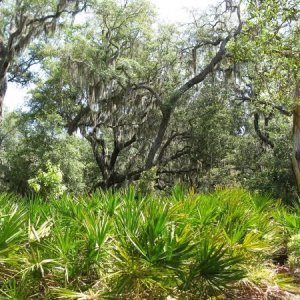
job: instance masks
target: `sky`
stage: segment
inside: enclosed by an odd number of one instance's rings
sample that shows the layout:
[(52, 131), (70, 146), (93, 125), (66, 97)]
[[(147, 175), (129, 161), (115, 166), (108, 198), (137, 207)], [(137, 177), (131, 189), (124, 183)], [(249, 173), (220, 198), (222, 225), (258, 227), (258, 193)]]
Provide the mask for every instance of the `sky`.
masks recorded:
[(169, 22), (189, 22), (189, 15), (188, 10), (199, 9), (203, 10), (209, 6), (207, 5), (213, 4), (216, 0), (150, 0), (158, 8), (159, 18), (164, 21)]
[[(157, 7), (159, 20), (163, 22), (189, 22), (189, 15), (188, 10), (203, 10), (216, 1), (217, 0), (151, 0), (152, 3)], [(13, 83), (9, 83), (7, 91), (5, 98), (5, 106), (10, 112), (22, 106), (25, 102), (27, 89), (22, 88), (17, 85)]]

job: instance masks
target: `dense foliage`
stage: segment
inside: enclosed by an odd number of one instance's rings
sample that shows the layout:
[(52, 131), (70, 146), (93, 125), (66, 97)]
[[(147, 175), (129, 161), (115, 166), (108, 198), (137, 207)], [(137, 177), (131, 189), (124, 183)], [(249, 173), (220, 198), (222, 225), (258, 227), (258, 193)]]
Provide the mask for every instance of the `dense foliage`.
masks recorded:
[[(294, 91), (297, 84), (298, 60), (299, 5), (297, 1), (265, 1), (225, 1), (205, 12), (193, 13), (193, 22), (179, 26), (175, 24), (158, 24), (151, 3), (139, 0), (125, 1), (59, 1), (54, 14), (54, 0), (47, 7), (42, 0), (32, 6), (30, 1), (12, 3), (0, 1), (0, 12), (4, 17), (1, 27), (0, 41), (9, 53), (5, 43), (18, 48), (7, 59), (12, 61), (5, 67), (3, 61), (3, 78), (23, 84), (32, 84), (26, 111), (6, 115), (0, 127), (0, 190), (25, 194), (31, 191), (27, 181), (38, 176), (38, 172), (45, 172), (47, 161), (60, 168), (67, 191), (78, 193), (97, 189), (118, 188), (140, 180), (144, 182), (150, 172), (157, 171), (148, 184), (156, 189), (169, 190), (178, 180), (201, 190), (209, 191), (220, 185), (240, 185), (251, 190), (266, 192), (291, 202), (297, 195), (294, 175), (300, 174), (291, 168), (292, 151), (297, 152), (298, 142), (292, 143), (292, 115), (296, 116)], [(294, 125), (294, 139), (299, 136), (296, 121)], [(11, 14), (19, 9), (21, 15), (14, 18)], [(29, 32), (26, 41), (22, 42), (23, 32)]]
[[(285, 298), (298, 292), (300, 261), (300, 83), (299, 62), (300, 0), (223, 0), (206, 11), (191, 11), (191, 20), (185, 24), (159, 24), (154, 6), (145, 0), (0, 0), (0, 291), (2, 299), (216, 299)], [(3, 112), (3, 105), (11, 100), (6, 97), (7, 86), (11, 81), (28, 88), (26, 108), (9, 113)]]
[[(171, 196), (158, 196), (153, 194), (143, 197), (133, 188), (117, 193), (94, 193), (89, 196), (53, 198), (46, 201), (41, 198), (19, 199), (11, 195), (2, 194), (0, 198), (0, 261), (1, 265), (0, 282), (0, 292), (5, 299), (51, 299), (58, 297), (65, 299), (102, 299), (106, 297), (114, 299), (164, 299), (168, 296), (180, 299), (204, 299), (223, 294), (230, 298), (239, 299), (241, 290), (245, 295), (259, 292), (261, 296), (271, 297), (273, 292), (279, 298), (297, 291), (297, 286), (292, 284), (291, 274), (277, 274), (271, 268), (273, 260), (279, 261), (287, 254), (283, 253), (288, 247), (290, 263), (296, 268), (300, 260), (298, 245), (300, 225), (299, 208), (293, 212), (286, 208), (278, 201), (239, 189), (220, 190), (211, 194), (197, 194), (177, 186), (173, 190)], [(277, 284), (283, 288), (280, 295)]]

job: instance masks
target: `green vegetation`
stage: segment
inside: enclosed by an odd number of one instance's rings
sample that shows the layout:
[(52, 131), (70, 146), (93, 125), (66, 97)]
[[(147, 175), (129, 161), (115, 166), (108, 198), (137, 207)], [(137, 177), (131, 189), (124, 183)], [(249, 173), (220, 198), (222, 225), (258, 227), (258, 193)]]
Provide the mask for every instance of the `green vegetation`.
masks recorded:
[[(145, 0), (0, 0), (0, 299), (212, 299), (289, 299), (299, 294), (300, 238), (300, 0), (221, 0), (205, 11), (190, 10), (190, 20), (183, 24), (160, 23), (153, 2)], [(11, 82), (27, 88), (26, 106), (16, 111), (7, 112), (5, 106), (10, 100), (6, 92)]]
[(0, 292), (4, 299), (53, 299), (57, 297), (64, 299), (165, 299), (169, 296), (178, 299), (207, 299), (217, 296), (224, 295), (236, 297), (241, 290), (250, 292), (260, 291), (262, 296), (268, 288), (278, 285), (290, 292), (298, 292), (291, 279), (292, 274), (275, 274), (273, 263), (278, 257), (280, 251), (288, 249), (293, 265), (300, 259), (298, 246), (300, 227), (300, 212), (291, 212), (278, 201), (237, 188), (229, 189), (221, 189), (211, 194), (198, 194), (176, 185), (170, 196), (150, 194), (145, 197), (138, 194), (134, 188), (121, 192), (101, 192), (78, 198), (65, 195), (61, 199), (53, 198), (45, 201), (41, 198), (30, 198), (18, 199), (11, 195), (1, 194), (0, 225)]
[(31, 189), (36, 193), (40, 194), (43, 198), (50, 197), (58, 197), (63, 194), (63, 193), (66, 188), (62, 183), (63, 176), (61, 171), (58, 166), (53, 166), (49, 160), (46, 164), (46, 168), (47, 170), (48, 171), (44, 172), (41, 170), (38, 171), (36, 177), (28, 180), (28, 184)]
[[(218, 186), (240, 185), (249, 190), (269, 194), (290, 203), (296, 200), (300, 187), (300, 173), (297, 166), (300, 125), (296, 109), (298, 97), (295, 93), (299, 75), (299, 24), (300, 6), (299, 0), (241, 0), (220, 0), (214, 8), (199, 12), (192, 11), (190, 21), (185, 24), (159, 24), (153, 4), (145, 0), (24, 0), (20, 1), (2, 0), (0, 4), (0, 50), (3, 54), (0, 58), (0, 192), (11, 192), (25, 195), (33, 190), (28, 181), (37, 177), (39, 170), (46, 171), (48, 161), (61, 169), (66, 190), (75, 194), (110, 188), (119, 189), (132, 184), (147, 191), (160, 190), (168, 191), (179, 181), (202, 191), (211, 192)], [(2, 113), (7, 81), (30, 87), (25, 110), (11, 113)], [(294, 147), (291, 139), (294, 131)]]

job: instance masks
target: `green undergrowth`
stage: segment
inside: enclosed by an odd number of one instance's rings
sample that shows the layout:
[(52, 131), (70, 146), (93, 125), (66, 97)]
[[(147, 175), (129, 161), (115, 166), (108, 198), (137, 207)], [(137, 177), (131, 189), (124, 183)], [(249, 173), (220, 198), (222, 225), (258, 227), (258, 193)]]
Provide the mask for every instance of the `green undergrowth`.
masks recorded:
[(198, 194), (176, 186), (170, 196), (150, 195), (146, 197), (140, 195), (132, 188), (122, 192), (99, 192), (83, 197), (72, 197), (66, 195), (59, 199), (19, 199), (12, 195), (1, 194), (0, 199), (0, 299), (181, 299), (215, 299), (219, 297), (230, 297), (242, 289), (249, 286), (263, 289), (269, 285), (284, 286), (293, 293), (298, 289), (289, 275), (273, 272), (275, 262), (288, 263), (288, 250), (293, 251), (291, 258), (294, 269), (299, 261), (297, 243), (300, 231), (300, 209), (297, 205), (292, 208), (285, 208), (280, 201), (256, 194), (237, 188), (218, 190), (211, 194)]

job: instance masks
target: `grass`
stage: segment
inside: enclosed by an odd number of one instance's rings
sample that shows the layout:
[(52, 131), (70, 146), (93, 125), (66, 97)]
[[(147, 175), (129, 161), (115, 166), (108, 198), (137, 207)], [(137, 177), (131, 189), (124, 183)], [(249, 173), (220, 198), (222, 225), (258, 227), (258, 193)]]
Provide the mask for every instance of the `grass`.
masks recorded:
[(280, 286), (292, 292), (297, 292), (297, 285), (293, 284), (290, 274), (277, 274), (273, 263), (274, 259), (286, 250), (291, 237), (300, 233), (300, 209), (297, 205), (291, 209), (285, 208), (279, 200), (272, 199), (237, 188), (229, 189), (221, 189), (211, 194), (198, 194), (176, 186), (170, 196), (149, 195), (143, 198), (132, 188), (122, 192), (100, 192), (84, 197), (71, 197), (66, 195), (59, 199), (44, 200), (39, 198), (20, 199), (12, 195), (0, 194), (0, 299), (165, 299), (172, 297), (176, 299), (208, 299), (221, 296), (228, 297), (246, 289), (252, 291), (263, 290), (271, 286)]

